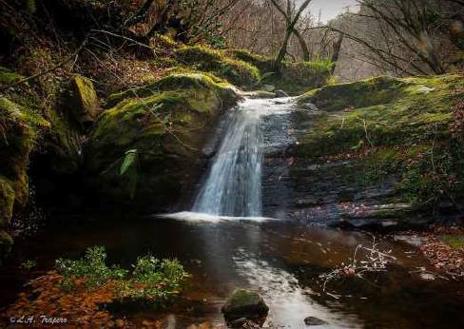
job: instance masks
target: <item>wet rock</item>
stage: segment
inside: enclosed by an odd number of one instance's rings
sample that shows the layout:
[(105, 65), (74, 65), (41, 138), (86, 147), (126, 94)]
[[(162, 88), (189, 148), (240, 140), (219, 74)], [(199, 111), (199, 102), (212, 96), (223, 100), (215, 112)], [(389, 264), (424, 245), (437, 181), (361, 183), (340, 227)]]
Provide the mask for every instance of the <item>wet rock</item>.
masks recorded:
[(251, 321), (258, 325), (263, 325), (269, 311), (268, 307), (261, 296), (258, 293), (243, 289), (236, 289), (233, 293), (227, 300), (225, 304), (222, 308), (222, 312), (227, 323), (230, 327), (235, 328), (243, 327), (245, 323)]
[(275, 93), (276, 97), (289, 97), (289, 96), (285, 91), (281, 90), (276, 90)]
[(316, 317), (310, 316), (306, 318), (305, 317), (304, 321), (307, 326), (318, 326), (327, 324), (327, 322)]
[(254, 99), (260, 99), (275, 98), (276, 96), (276, 94), (275, 93), (263, 90), (260, 90), (256, 91), (243, 93), (243, 97), (244, 96)]
[[(206, 160), (200, 153), (213, 133), (215, 124), (224, 110), (236, 103), (238, 97), (230, 85), (213, 81), (210, 77), (200, 74), (173, 74), (155, 82), (131, 91), (124, 91), (110, 97), (111, 102), (118, 102), (114, 107), (103, 112), (90, 134), (85, 150), (88, 185), (107, 197), (109, 201), (129, 205), (136, 205), (156, 211), (168, 209), (178, 202), (180, 198), (188, 193), (200, 174)], [(122, 176), (119, 169), (128, 155), (132, 155), (131, 163), (136, 164)], [(134, 98), (134, 93), (140, 97)]]
[(275, 91), (275, 87), (274, 85), (266, 84), (264, 85), (263, 85), (262, 89), (267, 92), (273, 92)]

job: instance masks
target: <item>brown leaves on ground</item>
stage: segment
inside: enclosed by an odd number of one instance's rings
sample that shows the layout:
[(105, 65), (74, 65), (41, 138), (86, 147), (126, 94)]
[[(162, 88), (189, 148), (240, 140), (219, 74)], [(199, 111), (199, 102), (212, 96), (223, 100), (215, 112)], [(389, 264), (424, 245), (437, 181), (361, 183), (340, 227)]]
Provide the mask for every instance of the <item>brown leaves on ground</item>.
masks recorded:
[(464, 228), (437, 228), (431, 233), (425, 234), (423, 243), (420, 249), (424, 256), (429, 260), (436, 270), (449, 276), (455, 279), (464, 279), (464, 247), (452, 247), (443, 240), (442, 236), (464, 236)]
[[(60, 324), (59, 328), (133, 328), (137, 327), (126, 319), (114, 317), (109, 311), (105, 310), (102, 306), (110, 303), (115, 299), (114, 292), (114, 282), (110, 282), (102, 286), (92, 290), (86, 288), (83, 280), (76, 280), (76, 289), (70, 292), (64, 291), (60, 285), (63, 277), (57, 273), (53, 271), (32, 281), (27, 286), (29, 291), (20, 293), (17, 301), (11, 306), (6, 311), (3, 315), (7, 320), (11, 318), (17, 318), (21, 316), (34, 316), (35, 318), (33, 325), (23, 325), (26, 327), (43, 328), (57, 326), (44, 324), (39, 317), (44, 314), (48, 317), (57, 317), (66, 319), (66, 324)], [(158, 328), (156, 323), (147, 323), (142, 327), (149, 328)], [(21, 325), (14, 325), (13, 328), (21, 328)]]

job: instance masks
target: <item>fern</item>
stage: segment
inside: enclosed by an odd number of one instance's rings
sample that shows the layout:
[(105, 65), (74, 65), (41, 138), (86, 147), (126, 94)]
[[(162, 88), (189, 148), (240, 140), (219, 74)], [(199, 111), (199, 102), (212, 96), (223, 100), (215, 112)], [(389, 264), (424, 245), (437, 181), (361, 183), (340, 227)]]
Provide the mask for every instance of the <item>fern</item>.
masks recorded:
[(138, 167), (139, 157), (137, 149), (132, 149), (127, 151), (126, 152), (121, 165), (119, 169), (119, 175), (127, 177), (128, 181), (128, 185), (131, 199), (133, 199), (135, 195), (138, 179)]
[(133, 150), (126, 151), (125, 156), (121, 165), (119, 172), (120, 175), (124, 175), (132, 166), (136, 165), (137, 160), (138, 156), (138, 152), (137, 149), (131, 149)]

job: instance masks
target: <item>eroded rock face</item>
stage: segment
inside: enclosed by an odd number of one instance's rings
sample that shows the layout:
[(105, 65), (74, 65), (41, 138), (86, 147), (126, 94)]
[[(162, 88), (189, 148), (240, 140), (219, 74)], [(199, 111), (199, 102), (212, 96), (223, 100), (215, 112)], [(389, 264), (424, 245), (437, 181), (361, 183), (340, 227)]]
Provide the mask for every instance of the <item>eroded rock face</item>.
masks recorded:
[[(456, 183), (451, 186), (443, 183), (450, 179), (462, 182), (463, 163), (459, 159), (464, 149), (464, 145), (451, 134), (449, 128), (453, 120), (453, 109), (463, 94), (464, 80), (459, 74), (418, 78), (401, 79), (382, 77), (346, 84), (329, 86), (310, 91), (298, 99), (298, 107), (303, 115), (295, 118), (295, 129), (301, 132), (297, 137), (297, 143), (287, 150), (285, 157), (294, 159), (288, 176), (284, 177), (292, 188), (292, 195), (298, 207), (292, 207), (291, 216), (309, 221), (350, 227), (397, 228), (423, 225), (433, 219), (431, 215), (450, 197), (455, 200), (462, 200), (464, 196), (463, 184)], [(432, 169), (437, 167), (446, 168), (445, 171)]]
[(173, 206), (195, 181), (204, 162), (201, 149), (215, 128), (216, 121), (223, 111), (237, 102), (238, 97), (230, 85), (215, 81), (206, 75), (196, 74), (176, 74), (165, 78), (147, 86), (114, 95), (110, 99), (113, 103), (119, 101), (114, 107), (104, 112), (97, 121), (85, 149), (86, 156), (86, 166), (92, 186), (110, 200), (125, 203), (143, 205), (145, 210), (164, 210)]
[(4, 250), (4, 246), (10, 245), (12, 241), (6, 231), (11, 220), (14, 208), (18, 210), (24, 207), (29, 199), (27, 168), (29, 163), (29, 156), (33, 148), (39, 129), (48, 126), (47, 122), (27, 109), (15, 103), (4, 97), (0, 97), (0, 196), (0, 241), (1, 249)]
[(266, 304), (263, 299), (258, 293), (243, 289), (236, 289), (227, 300), (225, 304), (222, 308), (222, 312), (228, 325), (233, 328), (240, 328), (251, 321), (260, 326), (263, 325), (269, 311), (269, 308)]

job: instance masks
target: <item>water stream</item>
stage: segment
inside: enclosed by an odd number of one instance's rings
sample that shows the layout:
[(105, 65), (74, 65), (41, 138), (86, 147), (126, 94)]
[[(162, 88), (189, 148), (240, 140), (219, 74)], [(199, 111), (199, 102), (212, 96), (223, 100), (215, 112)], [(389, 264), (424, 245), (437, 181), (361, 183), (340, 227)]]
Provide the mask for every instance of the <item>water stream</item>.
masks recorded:
[[(242, 287), (258, 291), (271, 308), (266, 326), (274, 328), (307, 328), (303, 320), (310, 315), (328, 322), (323, 328), (402, 328), (406, 329), (433, 328), (453, 329), (464, 328), (464, 287), (459, 283), (428, 276), (426, 281), (419, 273), (430, 269), (416, 247), (396, 240), (392, 236), (378, 237), (380, 249), (391, 250), (397, 261), (388, 271), (366, 280), (343, 280), (329, 286), (328, 294), (323, 290), (320, 275), (350, 260), (357, 245), (371, 245), (373, 236), (360, 232), (348, 232), (320, 227), (308, 227), (287, 218), (283, 212), (279, 215), (279, 195), (274, 195), (274, 186), (284, 179), (285, 171), (272, 169), (266, 161), (266, 154), (278, 152), (292, 142), (291, 127), (288, 117), (292, 110), (292, 99), (247, 100), (225, 118), (216, 153), (194, 199), (193, 211), (161, 216), (138, 217), (131, 214), (68, 214), (56, 216), (48, 228), (35, 237), (19, 242), (14, 251), (18, 263), (26, 259), (34, 259), (38, 265), (33, 274), (39, 275), (50, 269), (57, 257), (78, 257), (85, 248), (96, 245), (106, 245), (110, 262), (129, 265), (140, 255), (149, 252), (160, 258), (168, 257), (179, 259), (192, 276), (181, 301), (173, 308), (158, 312), (142, 310), (126, 315), (140, 326), (144, 319), (156, 319), (163, 323), (163, 328), (195, 328), (206, 322), (221, 329), (224, 324), (220, 309), (226, 299), (235, 288)], [(0, 273), (0, 305), (11, 303), (27, 277), (20, 276), (12, 263)], [(276, 177), (275, 183), (266, 183), (263, 179), (266, 175)], [(285, 189), (279, 188), (279, 193), (287, 193)]]

